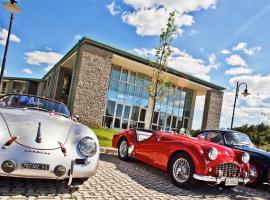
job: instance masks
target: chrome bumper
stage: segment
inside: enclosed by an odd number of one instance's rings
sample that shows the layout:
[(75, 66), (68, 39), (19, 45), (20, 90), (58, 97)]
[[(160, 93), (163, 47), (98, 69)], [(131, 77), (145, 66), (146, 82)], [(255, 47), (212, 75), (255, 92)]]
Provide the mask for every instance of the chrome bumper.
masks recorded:
[[(202, 181), (209, 182), (217, 184), (220, 184), (221, 182), (225, 182), (227, 178), (230, 178), (228, 177), (220, 176), (216, 177), (210, 176), (206, 176), (194, 174), (193, 177), (194, 179)], [(238, 182), (245, 185), (246, 184), (251, 180), (248, 177), (248, 173), (246, 172), (244, 172), (244, 174), (243, 178), (238, 177)]]

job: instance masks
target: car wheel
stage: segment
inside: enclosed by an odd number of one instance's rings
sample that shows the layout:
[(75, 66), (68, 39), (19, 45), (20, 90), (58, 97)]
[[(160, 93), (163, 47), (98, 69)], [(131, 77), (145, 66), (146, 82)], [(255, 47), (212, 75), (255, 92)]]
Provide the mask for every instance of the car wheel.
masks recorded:
[(128, 154), (128, 144), (126, 139), (124, 138), (119, 142), (118, 149), (118, 156), (121, 160), (126, 161), (129, 159)]
[(175, 155), (174, 155), (170, 163), (169, 170), (170, 176), (172, 181), (176, 186), (184, 188), (188, 188), (193, 187), (196, 185), (196, 181), (193, 177), (193, 175), (195, 172), (195, 167), (191, 157), (188, 155), (184, 153), (179, 153)]

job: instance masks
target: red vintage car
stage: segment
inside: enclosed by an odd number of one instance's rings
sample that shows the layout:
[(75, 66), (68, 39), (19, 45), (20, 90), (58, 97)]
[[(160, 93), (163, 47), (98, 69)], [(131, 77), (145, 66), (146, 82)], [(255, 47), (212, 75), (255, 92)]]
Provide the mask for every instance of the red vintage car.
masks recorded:
[(177, 186), (187, 188), (192, 187), (198, 180), (216, 184), (219, 184), (224, 187), (234, 187), (240, 184), (246, 184), (249, 180), (249, 160), (250, 158), (248, 153), (235, 150), (207, 141), (184, 134), (179, 134), (161, 131), (156, 132), (140, 129), (129, 129), (121, 132), (113, 137), (112, 145), (114, 148), (118, 148), (118, 155), (120, 159), (125, 161), (131, 158), (138, 160), (158, 168), (169, 173), (172, 181)]

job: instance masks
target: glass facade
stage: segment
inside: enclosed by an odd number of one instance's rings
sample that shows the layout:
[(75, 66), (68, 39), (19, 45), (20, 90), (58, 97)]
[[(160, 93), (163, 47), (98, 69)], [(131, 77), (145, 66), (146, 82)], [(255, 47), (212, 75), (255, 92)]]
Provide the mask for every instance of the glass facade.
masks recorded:
[(148, 103), (149, 94), (146, 89), (148, 84), (150, 83), (148, 78), (144, 75), (140, 73), (131, 72), (118, 66), (113, 66), (112, 68), (109, 86), (107, 101), (106, 112), (103, 121), (103, 126), (113, 128), (125, 129), (129, 127), (144, 128), (145, 122), (145, 116)]
[(179, 132), (181, 128), (188, 128), (188, 124), (189, 122), (192, 105), (193, 91), (190, 89), (182, 88), (172, 86), (172, 87), (168, 88), (169, 92), (169, 95), (161, 101), (157, 101), (155, 106), (154, 117), (153, 115), (152, 128), (154, 130), (165, 130), (169, 131), (173, 130), (177, 132)]
[[(103, 126), (110, 128), (125, 129), (129, 127), (144, 128), (145, 124), (145, 118), (148, 105), (149, 94), (146, 88), (150, 83), (150, 78), (142, 74), (127, 70), (118, 66), (113, 65), (112, 68), (108, 92), (106, 109), (103, 121)], [(187, 128), (192, 106), (193, 91), (189, 89), (176, 87), (173, 86), (169, 88), (168, 96), (161, 101), (156, 102), (154, 115), (151, 128), (154, 130), (173, 130), (178, 131), (182, 128)]]

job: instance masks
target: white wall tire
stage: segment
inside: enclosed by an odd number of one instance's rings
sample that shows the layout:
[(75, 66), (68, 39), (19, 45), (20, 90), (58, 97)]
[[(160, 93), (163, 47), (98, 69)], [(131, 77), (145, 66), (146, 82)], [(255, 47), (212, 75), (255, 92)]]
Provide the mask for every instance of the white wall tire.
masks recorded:
[(171, 179), (171, 180), (174, 184), (175, 185), (182, 188), (191, 188), (195, 186), (196, 185), (196, 181), (193, 177), (193, 175), (195, 172), (195, 167), (192, 160), (190, 156), (184, 153), (176, 153), (171, 160), (169, 167), (169, 171)]
[(126, 139), (124, 138), (119, 142), (118, 149), (118, 155), (119, 159), (124, 160), (122, 161), (126, 161), (129, 160), (128, 153), (128, 144)]

